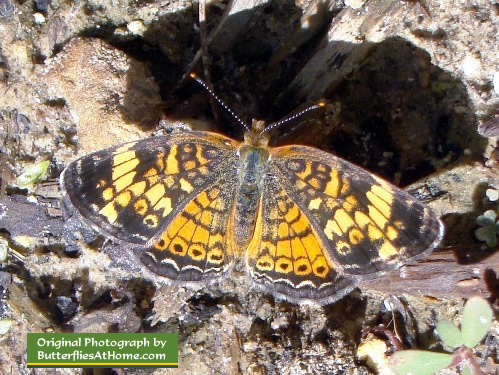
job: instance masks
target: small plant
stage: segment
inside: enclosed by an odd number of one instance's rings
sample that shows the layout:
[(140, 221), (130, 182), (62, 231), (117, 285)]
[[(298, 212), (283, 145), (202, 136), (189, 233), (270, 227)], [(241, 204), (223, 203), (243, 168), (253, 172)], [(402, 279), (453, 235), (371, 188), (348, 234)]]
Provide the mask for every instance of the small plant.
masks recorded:
[(472, 352), (472, 348), (476, 346), (487, 334), (490, 328), (492, 319), (492, 309), (486, 300), (480, 297), (472, 297), (466, 303), (463, 310), (461, 329), (457, 328), (452, 322), (445, 320), (440, 321), (437, 325), (436, 329), (443, 343), (455, 351), (451, 354), (417, 350), (406, 350), (398, 351), (391, 355), (388, 364), (391, 371), (397, 375), (429, 375), (447, 367), (462, 366), (462, 374), (467, 375), (476, 375), (481, 374), (479, 366)]
[(497, 213), (493, 210), (487, 210), (483, 215), (477, 216), (476, 223), (481, 227), (475, 230), (475, 237), (479, 240), (485, 242), (489, 247), (494, 248), (497, 244), (497, 235), (499, 235), (499, 221), (495, 219), (497, 219)]
[(25, 187), (30, 186), (39, 182), (44, 178), (48, 169), (50, 165), (50, 161), (43, 161), (27, 168), (16, 180), (16, 185), (20, 187)]

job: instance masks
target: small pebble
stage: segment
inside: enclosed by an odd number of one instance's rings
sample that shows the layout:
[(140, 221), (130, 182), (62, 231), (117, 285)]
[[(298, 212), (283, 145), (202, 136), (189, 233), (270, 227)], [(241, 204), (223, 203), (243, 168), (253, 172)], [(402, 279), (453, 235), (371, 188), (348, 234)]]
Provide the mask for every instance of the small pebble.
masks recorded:
[(353, 9), (358, 9), (362, 7), (366, 1), (367, 0), (345, 0), (345, 5)]
[(125, 36), (129, 33), (127, 28), (121, 27), (117, 27), (114, 31), (115, 35), (120, 36)]
[(494, 202), (498, 200), (499, 198), (499, 191), (495, 189), (487, 189), (486, 191), (486, 195), (491, 202)]
[(480, 60), (469, 54), (463, 59), (463, 60), (461, 64), (461, 68), (465, 76), (469, 79), (477, 79), (481, 78), (482, 69), (481, 68), (481, 64)]
[(127, 26), (128, 31), (132, 34), (137, 35), (142, 35), (145, 33), (146, 29), (146, 28), (143, 22), (139, 20), (134, 20), (136, 21), (131, 21)]
[(5, 239), (1, 238), (0, 239), (0, 264), (4, 263), (7, 258), (9, 246), (8, 247), (8, 243)]
[(0, 335), (4, 335), (9, 332), (12, 326), (13, 321), (10, 319), (1, 319), (0, 322)]
[(45, 21), (46, 20), (44, 15), (41, 13), (35, 13), (34, 16), (34, 20), (35, 24), (43, 24)]

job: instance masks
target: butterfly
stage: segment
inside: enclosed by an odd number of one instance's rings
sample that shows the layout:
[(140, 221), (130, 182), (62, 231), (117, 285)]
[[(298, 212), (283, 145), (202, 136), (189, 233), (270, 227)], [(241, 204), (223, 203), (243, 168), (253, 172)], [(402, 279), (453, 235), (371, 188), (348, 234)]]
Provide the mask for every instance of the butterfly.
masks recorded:
[(69, 164), (61, 175), (60, 184), (64, 197), (81, 215), (85, 221), (101, 233), (133, 250), (136, 259), (155, 275), (178, 282), (201, 282), (226, 275), (234, 264), (242, 265), (253, 286), (282, 298), (295, 302), (331, 303), (349, 293), (361, 279), (373, 278), (427, 255), (440, 243), (443, 235), (443, 225), (433, 212), (412, 196), (365, 170), (333, 155), (315, 148), (298, 145), (268, 147), (268, 131), (283, 122), (267, 126), (261, 121), (253, 121), (251, 129), (236, 117), (247, 129), (242, 143), (217, 133), (202, 131), (183, 132), (136, 141), (92, 153)]

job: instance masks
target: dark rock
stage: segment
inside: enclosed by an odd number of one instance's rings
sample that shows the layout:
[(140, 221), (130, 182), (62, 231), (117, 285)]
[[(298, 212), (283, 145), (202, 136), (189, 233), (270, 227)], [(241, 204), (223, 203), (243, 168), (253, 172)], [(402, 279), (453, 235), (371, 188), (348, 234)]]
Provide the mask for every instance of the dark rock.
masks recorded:
[(7, 19), (11, 17), (14, 14), (15, 10), (15, 5), (9, 0), (0, 0), (0, 19), (3, 18)]
[(78, 303), (74, 302), (71, 298), (63, 296), (57, 296), (56, 299), (56, 304), (55, 309), (56, 315), (59, 320), (63, 322), (67, 321), (73, 317), (77, 313), (78, 309)]
[(45, 12), (47, 11), (50, 4), (50, 0), (35, 0), (34, 4), (36, 10), (41, 12)]

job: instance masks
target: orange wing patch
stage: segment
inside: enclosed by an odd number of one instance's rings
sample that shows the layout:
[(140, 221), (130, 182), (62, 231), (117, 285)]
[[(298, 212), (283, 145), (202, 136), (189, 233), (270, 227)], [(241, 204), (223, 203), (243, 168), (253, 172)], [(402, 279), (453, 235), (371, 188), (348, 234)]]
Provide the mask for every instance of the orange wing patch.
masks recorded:
[[(263, 210), (272, 211), (272, 215), (265, 211), (262, 216), (268, 218), (262, 221), (262, 230), (261, 240), (247, 252), (247, 260), (250, 270), (254, 270), (258, 274), (265, 274), (268, 279), (278, 279), (285, 276), (298, 284), (303, 281), (324, 279), (336, 266), (324, 249), (309, 220), (301, 209), (290, 198), (282, 189), (278, 195), (265, 195), (264, 199), (268, 201), (263, 205)], [(269, 204), (272, 198), (274, 204)]]

